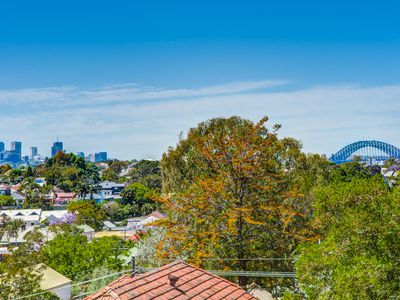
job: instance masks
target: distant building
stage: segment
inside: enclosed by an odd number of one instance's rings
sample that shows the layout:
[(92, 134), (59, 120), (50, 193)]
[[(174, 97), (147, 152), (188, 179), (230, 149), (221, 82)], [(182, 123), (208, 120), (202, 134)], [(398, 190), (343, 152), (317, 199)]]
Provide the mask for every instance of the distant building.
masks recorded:
[(100, 153), (95, 153), (95, 162), (102, 162), (107, 161), (107, 152), (98, 152)]
[(5, 150), (5, 146), (4, 142), (0, 142), (0, 152), (4, 152)]
[(9, 150), (14, 151), (20, 153), (22, 153), (22, 142), (18, 141), (12, 141), (11, 144), (11, 149)]
[[(13, 159), (14, 160), (9, 160), (7, 161), (14, 162), (19, 162), (21, 161), (22, 149), (22, 142), (18, 141), (12, 141), (11, 144), (11, 148), (9, 152), (11, 152)], [(16, 160), (18, 161), (15, 161)]]
[(146, 225), (148, 229), (149, 228), (147, 225), (158, 220), (166, 218), (166, 216), (158, 211), (155, 211), (150, 214), (146, 216), (130, 218), (127, 221), (127, 229), (130, 230), (141, 230), (146, 228)]
[(23, 205), (25, 198), (25, 194), (19, 191), (16, 191), (12, 190), (11, 193), (11, 195), (14, 201), (15, 201), (15, 205), (19, 207)]
[(42, 211), (41, 209), (21, 209), (19, 210), (4, 210), (0, 211), (0, 216), (7, 216), (12, 219), (19, 219), (23, 221), (24, 223), (24, 230), (28, 227), (32, 226), (37, 225), (40, 223), (40, 215)]
[(54, 142), (52, 147), (51, 148), (51, 156), (54, 157), (58, 152), (62, 152), (63, 150), (63, 142), (57, 141), (55, 142)]
[(1, 184), (0, 185), (0, 195), (8, 196), (11, 195), (11, 187), (9, 185)]
[(95, 162), (95, 155), (92, 153), (88, 155), (85, 159), (86, 161), (91, 162)]
[(53, 194), (55, 195), (53, 205), (57, 206), (62, 205), (68, 205), (69, 203), (70, 202), (76, 198), (76, 194), (75, 193), (67, 192), (61, 192)]
[(30, 147), (30, 159), (34, 159), (38, 154), (38, 148), (33, 146), (34, 147)]
[(78, 152), (77, 151), (76, 156), (80, 158), (85, 158), (85, 153), (83, 152)]
[(85, 224), (83, 224), (83, 225), (76, 226), (83, 231), (83, 233), (87, 238), (89, 242), (93, 240), (95, 236), (95, 230), (91, 227)]
[(3, 160), (6, 162), (15, 163), (15, 164), (20, 162), (21, 160), (21, 154), (15, 151), (5, 151), (4, 153)]
[(117, 183), (108, 181), (104, 181), (100, 183), (99, 182), (100, 190), (100, 194), (103, 199), (115, 196), (118, 196), (123, 189), (125, 188), (126, 184), (124, 183)]

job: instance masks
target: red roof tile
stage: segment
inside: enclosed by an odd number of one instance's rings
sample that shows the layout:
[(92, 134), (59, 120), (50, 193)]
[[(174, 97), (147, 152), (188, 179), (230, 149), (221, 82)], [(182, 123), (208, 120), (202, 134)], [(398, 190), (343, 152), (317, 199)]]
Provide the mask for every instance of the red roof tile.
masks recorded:
[[(99, 291), (85, 298), (85, 300), (122, 300), (139, 299), (148, 300), (152, 299), (167, 300), (171, 299), (182, 300), (191, 299), (195, 300), (206, 299), (214, 299), (212, 300), (227, 299), (232, 300), (257, 299), (248, 293), (243, 289), (227, 280), (183, 262), (175, 262), (157, 269), (150, 272), (135, 276), (127, 275), (120, 278)], [(178, 278), (175, 285), (171, 284), (170, 276)]]

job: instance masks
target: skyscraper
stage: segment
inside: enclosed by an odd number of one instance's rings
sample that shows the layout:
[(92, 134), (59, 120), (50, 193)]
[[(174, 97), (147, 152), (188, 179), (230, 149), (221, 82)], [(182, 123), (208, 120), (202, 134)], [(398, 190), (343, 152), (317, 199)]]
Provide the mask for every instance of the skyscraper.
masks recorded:
[(34, 147), (30, 147), (30, 159), (32, 159), (36, 156), (38, 155), (38, 148), (33, 146)]
[(85, 158), (85, 156), (84, 152), (77, 152), (76, 155), (78, 158)]
[(22, 149), (22, 142), (18, 141), (12, 141), (11, 143), (11, 147), (10, 151), (14, 153), (15, 153), (15, 155), (19, 157), (18, 161), (21, 161)]
[(95, 153), (95, 162), (102, 162), (107, 160), (107, 152), (98, 152), (100, 153)]
[(57, 141), (55, 142), (54, 142), (52, 147), (51, 148), (51, 156), (54, 157), (57, 153), (61, 151), (62, 153), (63, 149), (63, 142)]
[(4, 160), (5, 152), (5, 146), (4, 142), (0, 142), (0, 161), (3, 161)]

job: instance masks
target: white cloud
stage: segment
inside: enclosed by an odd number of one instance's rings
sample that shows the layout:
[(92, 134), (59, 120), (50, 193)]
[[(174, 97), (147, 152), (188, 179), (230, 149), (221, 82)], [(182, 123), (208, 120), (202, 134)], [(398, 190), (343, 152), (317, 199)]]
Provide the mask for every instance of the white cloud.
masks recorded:
[(276, 122), (283, 124), (281, 134), (302, 140), (306, 151), (331, 154), (347, 143), (364, 138), (374, 138), (400, 145), (399, 123), (398, 118), (400, 111), (400, 86), (367, 87), (354, 85), (320, 86), (298, 89), (288, 89), (284, 81), (262, 81), (235, 83), (220, 86), (170, 90), (145, 87), (133, 84), (123, 85), (87, 90), (71, 87), (6, 91), (0, 91), (1, 118), (3, 124), (7, 124), (7, 129), (2, 135), (5, 140), (21, 139), (26, 147), (35, 144), (42, 148), (43, 152), (47, 153), (51, 142), (58, 136), (64, 141), (67, 149), (73, 151), (82, 150), (88, 152), (106, 150), (114, 157), (123, 158), (158, 158), (167, 147), (175, 144), (180, 131), (185, 131), (199, 122), (212, 117), (238, 115), (255, 120), (259, 119), (264, 115), (270, 116), (271, 123)]

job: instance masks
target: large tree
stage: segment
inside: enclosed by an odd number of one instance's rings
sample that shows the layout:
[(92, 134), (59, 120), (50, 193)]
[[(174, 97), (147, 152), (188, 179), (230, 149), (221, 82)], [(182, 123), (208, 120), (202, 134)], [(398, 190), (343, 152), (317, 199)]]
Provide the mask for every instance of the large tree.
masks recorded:
[[(400, 264), (398, 258), (400, 254), (400, 247), (398, 240), (400, 233), (400, 191), (398, 187), (391, 192), (386, 185), (381, 176), (370, 177), (364, 170), (354, 173), (354, 166), (350, 166), (354, 177), (350, 181), (348, 174), (339, 173), (341, 180), (334, 176), (332, 183), (317, 189), (314, 206), (314, 224), (319, 227), (320, 239), (318, 243), (312, 242), (303, 243), (299, 249), (296, 264), (298, 276), (303, 290), (309, 299), (397, 299), (400, 294), (400, 286), (398, 278), (400, 277)], [(349, 170), (349, 166), (341, 166), (338, 170)]]
[[(181, 140), (175, 148), (171, 148), (164, 155), (161, 162), (164, 192), (167, 196), (161, 199), (169, 220), (165, 225), (167, 230), (166, 237), (159, 245), (161, 256), (170, 258), (178, 256), (182, 256), (197, 264), (207, 267), (207, 258), (221, 258), (220, 267), (234, 268), (243, 270), (264, 268), (260, 264), (251, 262), (252, 257), (288, 257), (299, 239), (311, 238), (312, 234), (306, 225), (307, 208), (303, 206), (303, 196), (300, 191), (289, 179), (295, 175), (294, 171), (298, 157), (305, 157), (300, 151), (300, 143), (291, 139), (279, 139), (276, 133), (279, 126), (274, 126), (272, 131), (265, 127), (267, 117), (256, 123), (237, 117), (211, 119), (190, 130), (186, 138)], [(240, 283), (246, 283), (243, 278)]]

